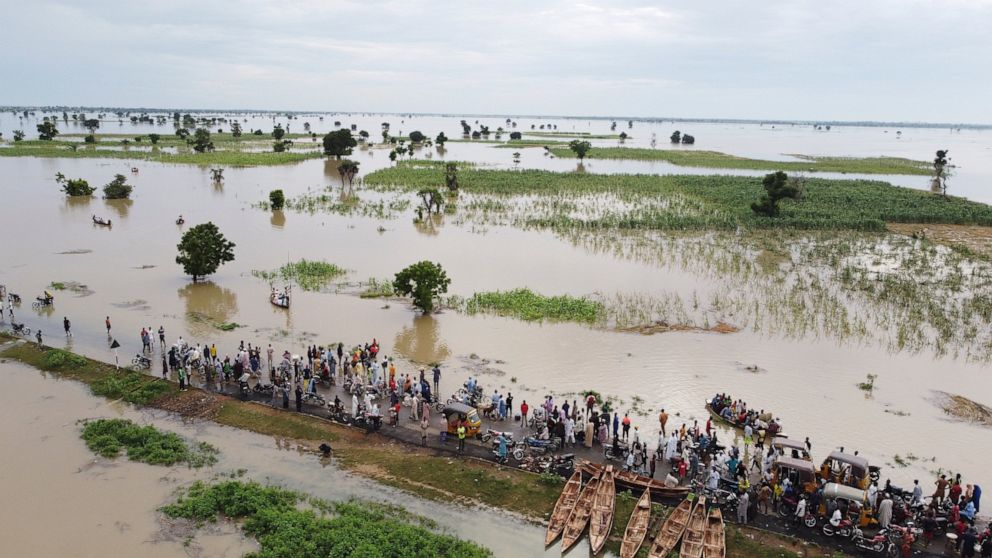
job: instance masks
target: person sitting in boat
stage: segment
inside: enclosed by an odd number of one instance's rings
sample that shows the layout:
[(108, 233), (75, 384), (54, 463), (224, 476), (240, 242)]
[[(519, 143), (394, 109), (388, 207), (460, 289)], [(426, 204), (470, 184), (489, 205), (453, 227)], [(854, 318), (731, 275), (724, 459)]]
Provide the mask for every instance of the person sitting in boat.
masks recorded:
[(181, 225), (185, 223), (184, 219), (182, 215), (178, 215), (180, 216), (176, 219), (176, 224), (179, 225)]
[(729, 406), (727, 407), (723, 407), (721, 411), (719, 411), (720, 416), (729, 422), (733, 422), (733, 415)]

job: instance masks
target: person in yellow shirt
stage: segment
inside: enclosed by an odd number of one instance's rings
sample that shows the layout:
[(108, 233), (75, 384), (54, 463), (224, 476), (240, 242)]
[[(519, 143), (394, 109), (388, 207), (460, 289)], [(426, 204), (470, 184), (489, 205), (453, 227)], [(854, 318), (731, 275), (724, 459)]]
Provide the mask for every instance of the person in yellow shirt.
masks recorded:
[(457, 429), (458, 441), (458, 451), (463, 453), (465, 449), (466, 429), (464, 422), (460, 422)]

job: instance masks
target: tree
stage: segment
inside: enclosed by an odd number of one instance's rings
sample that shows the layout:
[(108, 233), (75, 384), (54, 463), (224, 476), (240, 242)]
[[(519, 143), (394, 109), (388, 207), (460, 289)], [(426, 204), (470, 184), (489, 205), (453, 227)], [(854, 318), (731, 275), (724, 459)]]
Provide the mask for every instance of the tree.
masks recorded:
[(84, 143), (90, 144), (94, 144), (96, 143), (96, 139), (94, 135), (90, 134), (84, 137)]
[(670, 138), (671, 143), (676, 144), (681, 142), (681, 132), (677, 130), (673, 132)]
[(153, 145), (158, 143), (158, 142), (161, 138), (160, 134), (155, 133), (151, 133), (147, 135), (149, 139)]
[(127, 179), (123, 174), (116, 174), (114, 179), (103, 187), (104, 199), (128, 199), (132, 192), (133, 188), (132, 186), (126, 183)]
[(694, 144), (695, 141), (694, 136), (688, 134), (684, 134), (682, 137), (682, 143), (685, 144)]
[(60, 133), (53, 122), (48, 121), (37, 125), (37, 130), (40, 138), (38, 139), (48, 141), (52, 140)]
[(13, 135), (14, 141), (17, 142), (24, 140), (25, 134), (22, 130), (14, 130)]
[(83, 122), (85, 128), (87, 128), (92, 135), (100, 126), (100, 121), (97, 119), (88, 119)]
[(522, 135), (520, 132), (514, 131), (509, 134), (509, 139), (512, 140), (520, 140), (522, 139)]
[(274, 210), (280, 210), (284, 208), (285, 202), (285, 197), (283, 192), (281, 189), (271, 190), (269, 194), (270, 207)]
[(337, 169), (341, 177), (343, 183), (346, 177), (350, 186), (352, 185), (354, 177), (359, 173), (359, 163), (349, 159), (344, 159), (338, 164)]
[(339, 159), (344, 156), (352, 154), (352, 149), (357, 145), (357, 141), (353, 138), (350, 130), (346, 129), (341, 129), (336, 131), (330, 132), (323, 137), (323, 150), (325, 155), (337, 157)]
[(938, 150), (933, 163), (934, 175), (931, 186), (934, 191), (940, 191), (946, 199), (946, 191), (947, 187), (946, 182), (949, 172), (947, 171), (948, 161), (947, 155), (950, 150)]
[(271, 134), (274, 139), (280, 140), (284, 137), (285, 133), (285, 129), (283, 129), (281, 125), (276, 125)]
[(444, 199), (440, 191), (435, 188), (426, 188), (418, 191), (416, 195), (420, 196), (423, 203), (423, 207), (427, 210), (428, 214), (432, 213), (432, 212), (440, 214)]
[(415, 130), (409, 134), (409, 138), (412, 143), (422, 143), (427, 137), (421, 132)]
[(459, 187), (457, 175), (457, 165), (454, 163), (447, 163), (445, 173), (445, 184), (450, 192), (455, 193), (458, 191)]
[(370, 136), (369, 132), (365, 130), (360, 130), (362, 131), (359, 131), (358, 135), (361, 141), (364, 142), (368, 141), (368, 140)]
[(397, 157), (397, 153), (395, 149), (389, 152), (389, 157), (390, 161), (395, 161)]
[(778, 204), (781, 199), (789, 198), (794, 199), (798, 198), (801, 193), (801, 182), (797, 181), (790, 181), (786, 173), (778, 170), (777, 172), (766, 175), (762, 182), (764, 188), (767, 192), (762, 197), (759, 202), (752, 203), (751, 207), (754, 213), (768, 217), (775, 217), (779, 215), (779, 209)]
[(619, 142), (622, 143), (628, 138), (628, 134), (625, 132), (621, 132), (619, 135)]
[(96, 189), (95, 187), (91, 187), (85, 179), (68, 179), (60, 172), (56, 174), (56, 182), (60, 185), (63, 192), (69, 196), (91, 196)]
[(425, 314), (433, 312), (435, 299), (447, 291), (450, 281), (442, 267), (438, 264), (425, 260), (411, 265), (395, 275), (393, 285), (394, 291), (403, 296), (410, 296), (413, 300), (413, 305)]
[(199, 153), (214, 151), (214, 145), (210, 138), (210, 132), (205, 128), (197, 128), (194, 133), (194, 138), (191, 144), (194, 150)]
[(184, 140), (188, 138), (190, 134), (188, 130), (184, 128), (179, 128), (178, 130), (177, 128), (175, 135), (180, 139)]
[(444, 133), (440, 132), (435, 138), (435, 142), (439, 147), (443, 147), (445, 143), (449, 140), (448, 139)]
[(193, 227), (186, 232), (177, 246), (179, 253), (176, 258), (176, 263), (182, 265), (185, 273), (192, 276), (194, 283), (201, 277), (214, 273), (221, 264), (234, 260), (234, 243), (227, 240), (219, 230), (217, 226), (210, 221)]
[(578, 158), (582, 161), (588, 152), (592, 147), (590, 142), (586, 141), (576, 140), (572, 140), (569, 144), (569, 148), (575, 153)]
[(240, 123), (236, 121), (231, 123), (231, 133), (233, 137), (241, 137), (242, 133), (242, 129)]

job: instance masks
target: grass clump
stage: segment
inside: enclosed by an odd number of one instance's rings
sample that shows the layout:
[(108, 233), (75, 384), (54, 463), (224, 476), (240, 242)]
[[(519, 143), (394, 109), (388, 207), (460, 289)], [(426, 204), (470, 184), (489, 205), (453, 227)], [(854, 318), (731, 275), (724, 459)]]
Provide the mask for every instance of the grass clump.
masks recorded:
[[(761, 170), (777, 170), (797, 172), (827, 172), (906, 175), (926, 175), (931, 173), (930, 163), (895, 157), (878, 157), (858, 158), (793, 155), (798, 161), (775, 161), (745, 158), (714, 151), (679, 150), (663, 150), (644, 148), (616, 147), (595, 147), (588, 152), (585, 158), (600, 159), (660, 160), (676, 165), (696, 167)], [(555, 147), (550, 150), (557, 157), (575, 157), (574, 153), (567, 148)]]
[(395, 290), (391, 281), (387, 279), (380, 280), (375, 278), (370, 278), (364, 285), (365, 289), (361, 291), (360, 296), (362, 298), (377, 298), (392, 297), (396, 295)]
[(324, 287), (332, 280), (346, 274), (347, 270), (334, 264), (322, 261), (314, 261), (302, 259), (296, 262), (287, 263), (276, 271), (263, 271), (255, 270), (251, 272), (254, 276), (271, 282), (279, 276), (286, 281), (292, 280), (303, 289), (309, 291), (317, 291)]
[(90, 389), (93, 394), (111, 399), (120, 399), (133, 404), (145, 405), (156, 400), (167, 393), (174, 391), (174, 386), (167, 381), (154, 378), (136, 371), (128, 371), (124, 372), (109, 374), (90, 382)]
[(567, 295), (555, 296), (542, 295), (525, 288), (514, 290), (476, 293), (465, 302), (465, 310), (470, 314), (482, 312), (515, 317), (530, 321), (543, 320), (594, 323), (601, 319), (606, 310), (602, 303), (584, 298), (578, 298)]
[(83, 357), (61, 349), (51, 349), (43, 355), (42, 360), (44, 368), (50, 370), (72, 370), (81, 368), (87, 364), (87, 360)]
[(182, 462), (188, 463), (192, 468), (215, 464), (218, 451), (208, 444), (201, 442), (191, 446), (175, 433), (161, 431), (152, 426), (141, 426), (129, 420), (123, 419), (99, 419), (85, 422), (81, 435), (90, 450), (107, 459), (116, 458), (124, 450), (130, 460), (151, 464), (169, 466)]
[[(315, 499), (308, 500), (301, 494), (280, 488), (235, 480), (212, 484), (196, 483), (174, 503), (163, 507), (162, 511), (169, 517), (189, 519), (199, 523), (214, 521), (220, 515), (240, 521), (245, 533), (256, 538), (261, 547), (257, 557), (298, 556), (457, 557), (473, 558), (490, 556), (491, 552), (473, 543), (432, 531), (433, 523), (390, 506), (354, 501), (332, 503)], [(300, 504), (309, 504), (308, 509), (301, 509)]]

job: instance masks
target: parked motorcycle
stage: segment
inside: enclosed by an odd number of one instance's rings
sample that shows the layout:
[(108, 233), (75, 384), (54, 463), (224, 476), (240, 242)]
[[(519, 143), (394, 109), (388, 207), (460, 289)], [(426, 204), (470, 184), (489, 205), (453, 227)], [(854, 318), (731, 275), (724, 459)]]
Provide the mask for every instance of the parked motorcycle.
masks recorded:
[(536, 451), (541, 454), (558, 451), (559, 446), (556, 440), (544, 440), (529, 436), (524, 438), (523, 443), (524, 447)]
[(140, 354), (136, 354), (136, 356), (132, 360), (132, 365), (137, 368), (144, 369), (149, 369), (152, 363), (150, 358)]
[(625, 461), (630, 451), (629, 446), (618, 440), (613, 445), (604, 445), (604, 455), (607, 460), (617, 460), (622, 462)]
[(481, 433), (480, 437), (481, 441), (486, 442), (490, 441), (491, 439), (495, 439), (501, 434), (507, 439), (509, 447), (514, 445), (514, 439), (513, 441), (514, 434), (509, 431), (500, 431), (489, 428), (485, 432)]
[(252, 389), (253, 393), (265, 397), (271, 397), (275, 386), (272, 384), (265, 384), (257, 383)]
[(32, 330), (23, 323), (12, 323), (13, 332), (19, 335), (28, 336), (31, 334)]
[(888, 538), (886, 530), (883, 529), (873, 536), (866, 537), (861, 529), (856, 526), (853, 528), (851, 540), (854, 545), (860, 549), (867, 550), (880, 554), (886, 552), (893, 544)]
[(835, 535), (845, 538), (850, 537), (855, 527), (850, 519), (842, 519), (836, 527), (829, 521), (825, 522), (822, 529), (823, 534), (828, 537), (832, 537)]
[(302, 397), (302, 402), (305, 404), (323, 407), (326, 405), (326, 401), (324, 397), (318, 393), (314, 392), (305, 392)]

